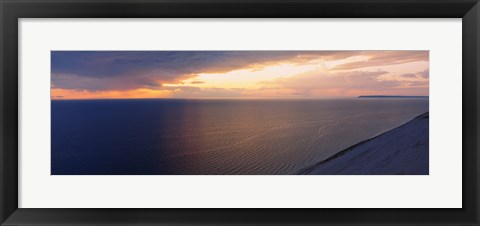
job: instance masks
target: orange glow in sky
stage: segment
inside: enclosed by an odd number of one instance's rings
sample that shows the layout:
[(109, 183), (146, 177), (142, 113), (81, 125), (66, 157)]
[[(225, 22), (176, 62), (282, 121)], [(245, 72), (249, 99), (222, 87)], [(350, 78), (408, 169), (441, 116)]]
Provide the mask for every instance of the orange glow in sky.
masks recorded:
[(230, 51), (202, 52), (195, 51), (165, 52), (110, 52), (96, 51), (86, 52), (64, 51), (53, 51), (52, 56), (52, 81), (51, 98), (55, 99), (168, 98), (212, 98), (216, 99), (231, 98), (313, 98), (352, 97), (360, 95), (428, 95), (429, 73), (429, 60), (428, 51), (311, 51), (306, 52), (284, 51), (256, 51), (234, 52)]

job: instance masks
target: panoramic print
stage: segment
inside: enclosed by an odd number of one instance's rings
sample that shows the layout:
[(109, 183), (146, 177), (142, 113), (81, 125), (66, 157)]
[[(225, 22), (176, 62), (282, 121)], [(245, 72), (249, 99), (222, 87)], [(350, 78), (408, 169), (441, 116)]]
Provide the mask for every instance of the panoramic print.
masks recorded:
[(51, 51), (51, 175), (429, 175), (429, 51), (265, 51)]

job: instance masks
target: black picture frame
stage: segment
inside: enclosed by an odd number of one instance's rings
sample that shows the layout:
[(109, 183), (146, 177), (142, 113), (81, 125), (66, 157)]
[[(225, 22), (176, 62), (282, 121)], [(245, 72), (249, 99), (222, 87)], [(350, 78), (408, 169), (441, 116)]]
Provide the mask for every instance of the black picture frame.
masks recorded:
[[(0, 225), (63, 225), (67, 224), (88, 225), (110, 224), (153, 225), (277, 225), (377, 225), (381, 224), (396, 225), (479, 225), (479, 160), (478, 117), (479, 113), (480, 5), (478, 0), (299, 0), (175, 0), (106, 0), (0, 0), (1, 30), (0, 54), (1, 59), (0, 126)], [(34, 209), (18, 208), (18, 47), (18, 18), (171, 18), (462, 18), (462, 59), (463, 116), (462, 183), (463, 188), (462, 195), (463, 208), (453, 209)]]

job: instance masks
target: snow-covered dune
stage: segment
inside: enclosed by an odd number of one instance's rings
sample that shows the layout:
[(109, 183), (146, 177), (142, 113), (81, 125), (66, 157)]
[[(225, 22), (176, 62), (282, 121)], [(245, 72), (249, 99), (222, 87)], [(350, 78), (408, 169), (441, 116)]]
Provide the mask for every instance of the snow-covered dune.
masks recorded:
[(392, 175), (396, 174), (419, 175), (429, 175), (429, 114), (427, 112), (398, 127), (373, 138), (364, 141), (350, 147), (323, 161), (300, 172), (300, 174), (331, 175)]

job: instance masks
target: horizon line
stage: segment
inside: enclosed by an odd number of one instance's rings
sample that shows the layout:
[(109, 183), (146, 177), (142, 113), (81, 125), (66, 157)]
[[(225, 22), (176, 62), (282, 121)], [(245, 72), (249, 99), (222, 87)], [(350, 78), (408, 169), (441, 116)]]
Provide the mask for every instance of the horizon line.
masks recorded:
[(70, 99), (65, 98), (65, 99), (61, 98), (57, 99), (50, 99), (51, 101), (72, 100), (170, 100), (174, 99), (179, 100), (311, 100), (334, 99), (358, 99), (361, 97), (396, 97), (400, 99), (404, 97), (408, 98), (409, 97), (418, 97), (429, 98), (429, 95), (360, 95), (358, 96), (333, 97), (315, 98), (284, 98), (286, 97), (278, 98), (174, 98), (176, 97), (168, 98), (100, 98)]

